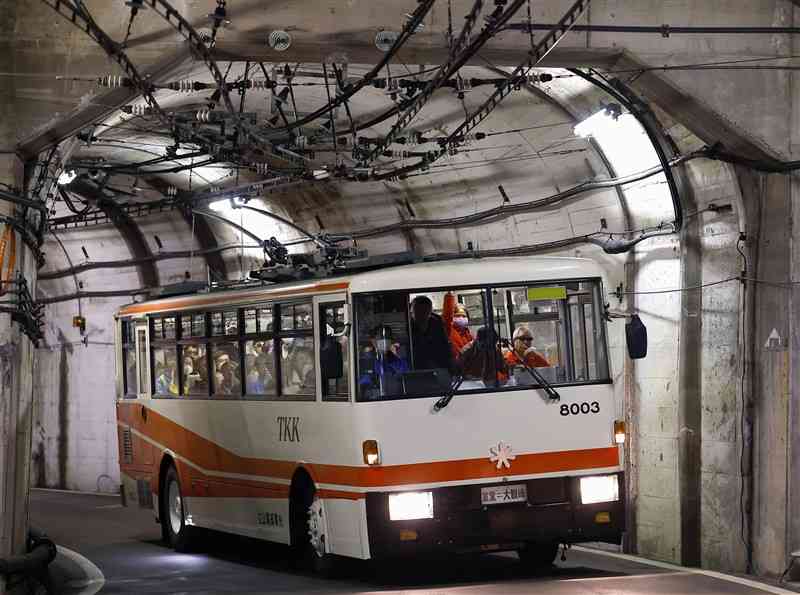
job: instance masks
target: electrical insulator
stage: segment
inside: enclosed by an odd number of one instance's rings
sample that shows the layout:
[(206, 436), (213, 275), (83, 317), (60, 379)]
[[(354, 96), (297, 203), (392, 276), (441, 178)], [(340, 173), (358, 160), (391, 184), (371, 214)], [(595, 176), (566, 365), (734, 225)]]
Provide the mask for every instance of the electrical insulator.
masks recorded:
[(470, 79), (466, 79), (459, 76), (456, 80), (456, 87), (454, 91), (457, 95), (459, 99), (464, 99), (465, 93), (472, 91), (472, 83)]
[(410, 157), (411, 153), (409, 151), (405, 150), (396, 150), (394, 149), (389, 152), (392, 158), (404, 159)]
[(250, 89), (263, 90), (271, 90), (275, 88), (276, 84), (275, 82), (264, 80), (249, 80), (248, 83)]
[(251, 168), (257, 173), (262, 175), (266, 175), (269, 171), (269, 167), (268, 163), (259, 162), (255, 162), (250, 164)]
[(206, 83), (186, 79), (172, 82), (167, 85), (171, 90), (183, 93), (188, 93), (209, 88), (211, 86)]
[(527, 77), (528, 82), (531, 84), (548, 82), (552, 81), (553, 77), (551, 74), (545, 73), (539, 74), (532, 74)]
[(108, 88), (133, 87), (133, 84), (130, 78), (118, 75), (106, 75), (97, 79), (97, 85)]
[[(421, 22), (416, 25), (416, 26), (412, 32), (415, 33), (419, 33), (424, 30), (424, 24)], [(413, 18), (412, 14), (407, 13), (405, 14), (406, 20), (410, 22)]]
[(169, 186), (166, 190), (166, 195), (170, 197), (175, 197), (177, 194), (178, 189), (174, 186)]
[(209, 122), (211, 117), (211, 109), (201, 109), (196, 112), (195, 117), (197, 121), (204, 122)]
[(121, 109), (124, 113), (130, 114), (138, 116), (143, 116), (152, 113), (152, 110), (149, 106), (140, 104), (134, 104), (132, 105), (123, 106)]
[(299, 135), (295, 137), (295, 147), (298, 149), (303, 149), (307, 148), (308, 144), (308, 136)]

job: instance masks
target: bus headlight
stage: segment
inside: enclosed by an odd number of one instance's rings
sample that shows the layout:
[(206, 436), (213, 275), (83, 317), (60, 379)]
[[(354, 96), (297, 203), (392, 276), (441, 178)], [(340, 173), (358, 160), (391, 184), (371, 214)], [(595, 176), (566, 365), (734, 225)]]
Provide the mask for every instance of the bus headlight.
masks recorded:
[(380, 463), (380, 455), (378, 443), (376, 440), (367, 440), (362, 443), (363, 459), (365, 463), (370, 466), (379, 465)]
[(582, 504), (588, 504), (614, 501), (619, 500), (619, 485), (617, 475), (606, 475), (604, 476), (592, 476), (580, 478), (580, 486), (581, 500)]
[(389, 512), (390, 520), (395, 521), (402, 520), (433, 519), (433, 496), (431, 491), (425, 492), (409, 492), (389, 494)]

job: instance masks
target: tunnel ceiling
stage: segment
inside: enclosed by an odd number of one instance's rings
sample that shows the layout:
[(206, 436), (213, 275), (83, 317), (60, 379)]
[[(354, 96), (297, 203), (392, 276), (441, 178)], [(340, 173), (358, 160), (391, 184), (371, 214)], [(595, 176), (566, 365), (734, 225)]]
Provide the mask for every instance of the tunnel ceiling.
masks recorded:
[[(15, 86), (20, 154), (47, 166), (36, 171), (48, 196), (48, 224), (73, 254), (103, 230), (116, 229), (120, 242), (102, 252), (103, 258), (130, 259), (142, 286), (200, 277), (236, 278), (265, 260), (262, 252), (242, 230), (191, 211), (234, 196), (286, 219), (286, 223), (239, 209), (220, 213), (263, 240), (273, 235), (293, 252), (313, 249), (299, 228), (347, 247), (353, 237), (373, 255), (407, 251), (429, 255), (540, 246), (548, 250), (596, 250), (585, 237), (613, 232), (619, 237), (666, 230), (676, 214), (660, 194), (629, 205), (623, 192), (612, 186), (525, 206), (616, 175), (597, 144), (572, 132), (576, 123), (614, 100), (570, 70), (554, 66), (582, 66), (610, 72), (623, 55), (618, 48), (584, 50), (566, 42), (544, 56), (573, 22), (583, 23), (585, 3), (534, 3), (532, 15), (526, 2), (433, 2), (317, 3), (303, 8), (295, 3), (146, 1), (117, 6), (101, 2), (44, 2), (17, 10), (17, 36), (52, 51), (51, 78), (41, 74)], [(15, 68), (42, 73), (33, 50), (23, 43)], [(68, 266), (62, 249), (51, 247), (43, 278)], [(161, 260), (160, 255), (190, 251), (190, 264)], [(486, 210), (516, 206), (518, 211), (479, 219)], [(70, 183), (52, 183), (63, 172), (75, 173)], [(529, 60), (545, 59), (535, 68), (514, 69)], [(541, 25), (531, 37), (523, 28), (528, 23)], [(559, 22), (551, 34), (540, 24)], [(94, 254), (77, 261), (103, 260)], [(411, 225), (432, 219), (437, 225)]]

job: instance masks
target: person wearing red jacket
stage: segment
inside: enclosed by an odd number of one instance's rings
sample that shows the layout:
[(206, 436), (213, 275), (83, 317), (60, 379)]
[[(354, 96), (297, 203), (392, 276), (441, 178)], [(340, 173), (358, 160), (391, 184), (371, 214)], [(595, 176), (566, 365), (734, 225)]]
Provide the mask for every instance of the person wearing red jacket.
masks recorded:
[(504, 359), (509, 367), (523, 364), (530, 368), (546, 367), (550, 366), (549, 362), (541, 355), (534, 350), (532, 346), (533, 338), (531, 330), (526, 326), (518, 326), (513, 333), (513, 349), (505, 353)]
[(464, 347), (473, 341), (474, 337), (468, 327), (469, 321), (467, 310), (463, 305), (456, 302), (456, 296), (449, 291), (444, 298), (442, 310), (442, 319), (444, 323), (446, 333), (449, 338), (454, 358), (458, 358)]

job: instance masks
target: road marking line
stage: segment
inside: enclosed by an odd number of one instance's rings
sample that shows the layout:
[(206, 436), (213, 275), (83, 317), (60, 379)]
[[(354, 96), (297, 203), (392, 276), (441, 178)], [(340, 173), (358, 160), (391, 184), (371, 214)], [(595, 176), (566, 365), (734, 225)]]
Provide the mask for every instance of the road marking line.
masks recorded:
[(104, 576), (98, 567), (89, 560), (78, 553), (62, 546), (57, 546), (57, 552), (77, 565), (82, 569), (86, 577), (84, 581), (70, 581), (68, 585), (73, 588), (81, 588), (81, 590), (73, 595), (94, 595), (102, 589), (105, 583)]
[(714, 571), (680, 566), (665, 562), (651, 560), (632, 555), (593, 549), (573, 545), (572, 549), (586, 553), (591, 553), (634, 562), (659, 568), (680, 572), (703, 575), (729, 582), (738, 584), (777, 595), (796, 595), (796, 592), (771, 585)]
[[(557, 577), (553, 577), (559, 582), (578, 582), (601, 581), (626, 580), (644, 578), (646, 579), (666, 576), (689, 575), (693, 573), (683, 571), (677, 571), (673, 572), (652, 573), (640, 574), (629, 574), (614, 576), (592, 577), (581, 577), (561, 579)], [(568, 572), (572, 568), (566, 567), (559, 567), (560, 569)]]

